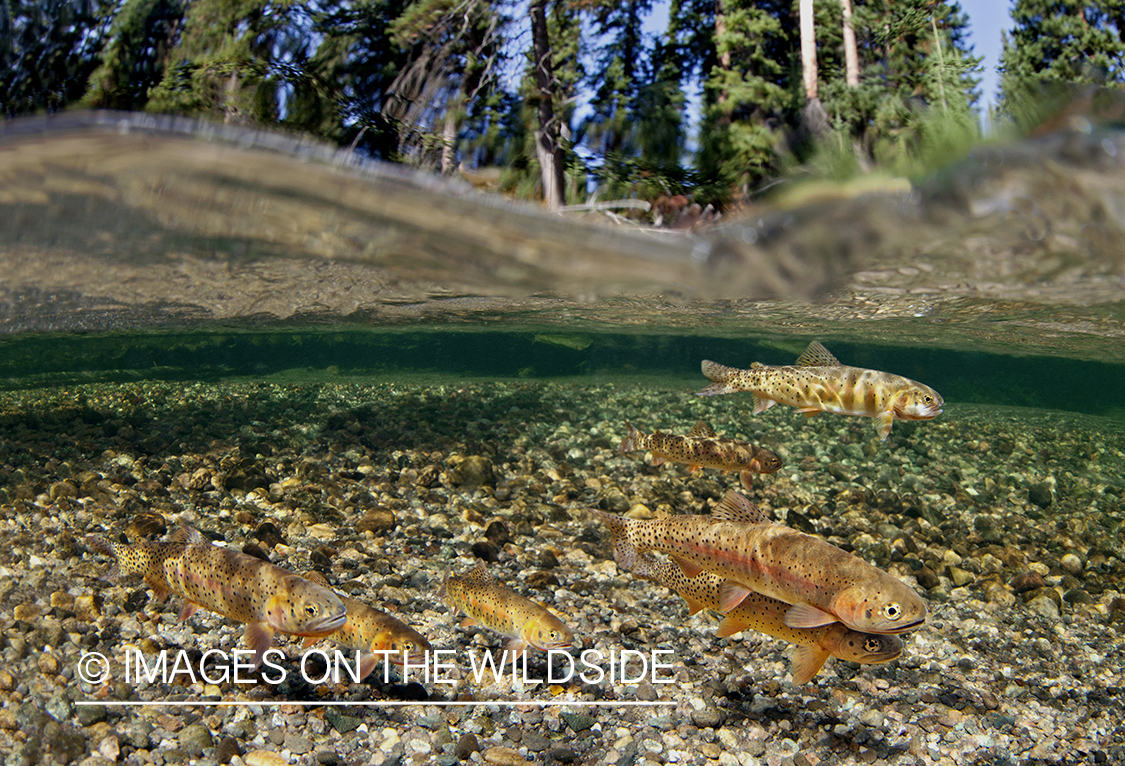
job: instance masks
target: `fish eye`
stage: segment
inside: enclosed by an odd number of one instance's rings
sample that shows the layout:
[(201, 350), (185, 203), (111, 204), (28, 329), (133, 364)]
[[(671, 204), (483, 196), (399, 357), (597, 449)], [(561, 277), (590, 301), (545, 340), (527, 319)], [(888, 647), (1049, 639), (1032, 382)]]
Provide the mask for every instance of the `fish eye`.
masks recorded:
[(897, 620), (901, 618), (903, 613), (901, 606), (895, 602), (890, 602), (883, 607), (882, 613), (885, 618), (891, 620)]
[(307, 615), (310, 617), (315, 617), (318, 612), (318, 608), (315, 604), (307, 605), (305, 610)]
[(869, 653), (874, 653), (879, 651), (880, 647), (880, 641), (875, 638), (868, 638), (865, 642), (864, 647), (865, 651)]

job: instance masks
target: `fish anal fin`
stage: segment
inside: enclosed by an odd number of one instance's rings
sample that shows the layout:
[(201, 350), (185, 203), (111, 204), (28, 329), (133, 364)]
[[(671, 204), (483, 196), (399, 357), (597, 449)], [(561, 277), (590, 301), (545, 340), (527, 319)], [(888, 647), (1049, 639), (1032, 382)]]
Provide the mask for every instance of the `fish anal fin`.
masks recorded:
[(726, 615), (721, 621), (716, 631), (716, 636), (721, 638), (737, 634), (748, 628), (749, 624), (732, 616)]
[(185, 602), (178, 615), (177, 619), (182, 622), (191, 617), (198, 609), (198, 605), (191, 602)]
[(653, 454), (652, 463), (653, 466), (659, 466), (666, 462), (665, 458)]
[(701, 611), (706, 607), (694, 598), (687, 596), (683, 596), (689, 611), (688, 612), (689, 616), (693, 616)]
[(825, 626), (839, 621), (837, 616), (805, 602), (801, 602), (793, 605), (786, 613), (784, 620), (785, 625), (791, 628), (813, 628)]
[(248, 648), (255, 652), (251, 666), (255, 670), (260, 667), (266, 651), (272, 646), (274, 631), (268, 624), (262, 622), (248, 623), (245, 633), (244, 640)]
[(730, 580), (724, 580), (719, 591), (719, 613), (725, 613), (730, 611), (740, 604), (753, 590), (740, 583)]
[(877, 428), (881, 441), (885, 441), (888, 437), (892, 427), (894, 416), (893, 410), (885, 410), (875, 417)]
[(794, 685), (803, 685), (809, 682), (820, 670), (829, 655), (825, 650), (818, 646), (803, 645), (797, 648), (792, 659), (790, 668)]
[(799, 408), (797, 411), (803, 414), (805, 418), (810, 418), (820, 414), (823, 410), (819, 408), (811, 407), (807, 407), (803, 408)]
[(805, 349), (797, 359), (796, 365), (801, 366), (828, 367), (835, 367), (842, 366), (840, 362), (818, 341), (812, 341)]
[(767, 523), (771, 521), (768, 516), (744, 496), (734, 490), (728, 490), (721, 501), (711, 510), (711, 517), (717, 521), (727, 521), (751, 523)]
[(754, 403), (753, 414), (756, 415), (761, 413), (767, 410), (776, 404), (776, 401), (772, 399), (761, 397), (756, 394), (753, 397)]
[(460, 627), (467, 628), (474, 627), (480, 624), (474, 618), (470, 617), (465, 617), (460, 623)]
[(688, 469), (689, 473), (694, 473), (699, 471), (702, 469), (702, 465), (696, 464), (689, 464)]
[(673, 555), (671, 558), (688, 578), (694, 577), (703, 571), (703, 568), (695, 562)]
[(692, 427), (687, 436), (694, 438), (707, 438), (714, 437), (715, 433), (713, 429), (709, 424), (702, 420), (700, 420)]

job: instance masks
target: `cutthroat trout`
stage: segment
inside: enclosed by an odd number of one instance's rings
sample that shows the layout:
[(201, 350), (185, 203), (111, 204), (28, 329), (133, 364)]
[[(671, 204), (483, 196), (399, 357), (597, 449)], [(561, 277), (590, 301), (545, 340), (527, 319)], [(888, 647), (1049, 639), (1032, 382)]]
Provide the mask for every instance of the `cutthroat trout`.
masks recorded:
[(719, 612), (728, 613), (754, 591), (791, 604), (785, 615), (784, 624), (792, 628), (815, 628), (838, 621), (855, 630), (870, 633), (898, 633), (922, 626), (928, 614), (923, 600), (905, 583), (830, 543), (773, 522), (740, 494), (730, 490), (709, 516), (678, 516), (652, 520), (631, 520), (591, 509), (608, 525), (613, 536), (615, 558), (624, 569), (632, 569), (639, 553), (655, 550), (668, 554), (689, 579), (706, 570), (722, 577)]
[(200, 607), (247, 625), (244, 641), (254, 651), (253, 668), (259, 667), (277, 632), (306, 637), (323, 637), (339, 629), (346, 620), (345, 605), (329, 589), (313, 583), (290, 571), (241, 552), (214, 545), (197, 530), (181, 524), (168, 541), (155, 543), (144, 541), (131, 545), (116, 544), (97, 537), (87, 539), (92, 548), (115, 558), (117, 563), (102, 579), (112, 579), (120, 575), (141, 574), (159, 602), (174, 594), (185, 600), (178, 619), (186, 620)]
[[(333, 633), (322, 637), (309, 637), (303, 645), (307, 648), (321, 640), (330, 640), (349, 648), (360, 650), (360, 680), (366, 678), (384, 657), (395, 665), (401, 667), (408, 660), (418, 666), (424, 661), (425, 653), (431, 648), (427, 639), (414, 629), (382, 611), (361, 601), (338, 594), (347, 611), (346, 623)], [(325, 578), (317, 572), (310, 572), (306, 576), (309, 581), (327, 588), (331, 587)]]
[(542, 650), (569, 648), (573, 643), (573, 633), (561, 620), (541, 604), (520, 595), (504, 586), (485, 569), (483, 562), (478, 562), (477, 567), (461, 575), (451, 576), (447, 573), (438, 594), (452, 607), (469, 615), (461, 624), (464, 628), (477, 624), (512, 639), (507, 647), (516, 655), (521, 655), (529, 646)]
[(898, 375), (842, 365), (823, 345), (814, 340), (800, 356), (794, 366), (768, 366), (754, 361), (749, 370), (727, 367), (708, 360), (702, 361), (702, 373), (714, 383), (697, 392), (700, 397), (750, 391), (755, 403), (753, 413), (758, 414), (779, 403), (794, 407), (808, 418), (825, 411), (849, 415), (874, 417), (881, 440), (888, 438), (894, 420), (928, 420), (941, 414), (944, 401), (938, 393), (928, 386)]
[(655, 466), (667, 460), (687, 464), (692, 472), (704, 467), (739, 472), (742, 484), (747, 489), (751, 489), (754, 473), (769, 474), (782, 468), (782, 460), (775, 452), (753, 444), (724, 437), (717, 436), (708, 424), (700, 420), (686, 436), (671, 435), (657, 431), (651, 434), (644, 434), (626, 422), (627, 434), (618, 447), (619, 453), (647, 450), (653, 453)]
[[(877, 664), (889, 662), (901, 656), (903, 641), (895, 635), (865, 633), (853, 630), (838, 622), (818, 628), (796, 629), (785, 625), (784, 618), (791, 605), (758, 593), (751, 593), (737, 606), (726, 614), (719, 626), (716, 635), (722, 638), (748, 629), (756, 630), (798, 646), (790, 664), (794, 684), (803, 685), (817, 674), (829, 656), (862, 664)], [(724, 579), (707, 571), (690, 578), (674, 563), (659, 561), (648, 555), (637, 556), (633, 571), (634, 575), (651, 579), (679, 594), (687, 602), (691, 616), (704, 609), (719, 610), (720, 602), (719, 593)]]

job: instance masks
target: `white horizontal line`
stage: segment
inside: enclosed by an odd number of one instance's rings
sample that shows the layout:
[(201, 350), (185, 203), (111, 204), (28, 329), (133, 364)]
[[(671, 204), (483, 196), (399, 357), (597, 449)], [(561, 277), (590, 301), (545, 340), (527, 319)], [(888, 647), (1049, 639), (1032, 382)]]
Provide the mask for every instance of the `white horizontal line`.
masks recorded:
[(567, 706), (590, 707), (632, 707), (677, 705), (675, 701), (551, 701), (529, 700), (459, 701), (294, 701), (139, 701), (112, 701), (78, 700), (75, 705), (118, 707), (135, 707), (242, 706), (281, 706), (285, 705), (310, 706), (394, 707), (401, 706), (473, 707), (478, 706), (515, 706), (560, 707)]

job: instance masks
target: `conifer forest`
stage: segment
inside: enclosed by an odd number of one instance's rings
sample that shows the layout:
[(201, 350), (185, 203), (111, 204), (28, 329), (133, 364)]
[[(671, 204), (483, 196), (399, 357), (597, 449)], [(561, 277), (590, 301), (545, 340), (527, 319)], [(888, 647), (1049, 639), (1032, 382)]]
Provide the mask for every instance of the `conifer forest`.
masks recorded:
[[(439, 174), (461, 174), (485, 188), (557, 207), (598, 198), (653, 201), (680, 195), (720, 208), (750, 200), (788, 173), (815, 166), (830, 177), (887, 169), (907, 174), (981, 136), (981, 62), (967, 43), (968, 18), (958, 3), (944, 0), (666, 0), (361, 0), (0, 0), (0, 111), (6, 117), (81, 108), (149, 111), (298, 133)], [(1001, 61), (1001, 90), (993, 119), (1016, 119), (1044, 82), (1121, 86), (1124, 74), (1125, 0), (1014, 0)]]

